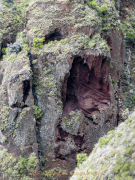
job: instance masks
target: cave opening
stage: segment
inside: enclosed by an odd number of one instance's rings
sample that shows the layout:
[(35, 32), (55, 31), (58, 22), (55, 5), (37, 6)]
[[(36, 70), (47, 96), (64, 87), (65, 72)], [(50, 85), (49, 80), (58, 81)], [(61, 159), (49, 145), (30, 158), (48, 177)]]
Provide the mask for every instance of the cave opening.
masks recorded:
[(2, 42), (0, 52), (0, 60), (2, 60), (2, 58), (5, 53), (5, 48), (7, 47), (7, 43), (6, 42)]
[(30, 90), (30, 81), (29, 80), (25, 80), (23, 83), (23, 102), (25, 103), (26, 100), (29, 94)]
[(45, 40), (44, 44), (46, 44), (50, 41), (55, 41), (55, 40), (59, 41), (64, 38), (58, 29), (54, 29), (56, 30), (54, 32), (49, 34), (45, 36)]
[(87, 118), (93, 118), (93, 114), (97, 114), (99, 113), (99, 109), (104, 107), (107, 106), (107, 103), (110, 102), (110, 86), (108, 74), (109, 74), (109, 66), (110, 66), (109, 62), (106, 58), (102, 57), (95, 57), (95, 64), (89, 68), (88, 64), (90, 64), (92, 60), (89, 58), (75, 57), (72, 64), (72, 69), (71, 67), (70, 72), (68, 78), (66, 75), (64, 82), (62, 94), (63, 106), (64, 104), (63, 112), (66, 116), (67, 115), (72, 111), (76, 110), (77, 109), (82, 110), (82, 111)]
[(12, 39), (6, 39), (2, 41), (0, 49), (0, 62), (2, 59), (4, 54), (5, 55), (6, 54), (5, 49), (6, 47), (7, 49), (8, 44), (13, 43), (14, 43), (15, 39), (14, 38)]

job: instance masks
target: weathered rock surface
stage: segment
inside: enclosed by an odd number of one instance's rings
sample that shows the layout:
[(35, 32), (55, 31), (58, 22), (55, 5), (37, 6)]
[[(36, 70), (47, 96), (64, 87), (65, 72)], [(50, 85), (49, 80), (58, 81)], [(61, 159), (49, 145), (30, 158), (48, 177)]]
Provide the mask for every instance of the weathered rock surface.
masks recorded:
[[(123, 34), (120, 27), (121, 23), (119, 13), (115, 8), (114, 4), (111, 0), (107, 1), (103, 0), (101, 1), (95, 0), (96, 5), (92, 5), (92, 2), (46, 1), (41, 1), (31, 2), (26, 11), (26, 19), (24, 31), (17, 34), (24, 25), (13, 24), (17, 21), (12, 21), (10, 26), (4, 18), (0, 20), (4, 21), (2, 28), (0, 26), (0, 56), (1, 60), (0, 69), (0, 126), (1, 164), (0, 162), (1, 179), (4, 180), (3, 175), (8, 179), (42, 179), (54, 179), (64, 180), (69, 178), (70, 173), (76, 166), (76, 155), (81, 152), (90, 153), (98, 139), (117, 126), (122, 121), (126, 119), (128, 113), (123, 113), (124, 108), (124, 101), (122, 95), (122, 90), (130, 79), (130, 69), (131, 61), (130, 54), (131, 50), (127, 51)], [(9, 17), (8, 11), (12, 14), (19, 12), (12, 7), (7, 7), (3, 4), (4, 10), (8, 9), (6, 18)], [(24, 14), (20, 14), (19, 18), (24, 22)], [(6, 162), (6, 166), (4, 163), (6, 155), (10, 157)], [(16, 168), (7, 167), (9, 162)], [(124, 68), (124, 62), (128, 62), (128, 67)], [(23, 164), (22, 168), (17, 164), (21, 162)], [(118, 10), (122, 6), (118, 4)], [(3, 18), (5, 16), (4, 12), (2, 11)], [(2, 49), (6, 47), (6, 52)], [(10, 173), (11, 169), (15, 173)], [(4, 166), (8, 169), (6, 172)], [(13, 160), (14, 156), (16, 160)]]
[(75, 170), (74, 175), (69, 179), (74, 180), (82, 180), (86, 179), (90, 180), (105, 179), (111, 179), (111, 180), (115, 179), (119, 179), (124, 180), (131, 179), (133, 180), (135, 177), (135, 129), (134, 131), (135, 123), (135, 113), (134, 111), (127, 120), (119, 125), (119, 127), (114, 130), (108, 132), (108, 134), (102, 138), (100, 138), (98, 143), (95, 146), (90, 156)]
[[(31, 54), (33, 62), (33, 66), (35, 90), (34, 94), (39, 108), (41, 108), (44, 113), (40, 120), (39, 130), (40, 134), (40, 150), (43, 156), (47, 158), (43, 163), (48, 170), (53, 168), (60, 167), (63, 171), (67, 165), (68, 173), (76, 164), (76, 154), (81, 151), (90, 152), (98, 138), (102, 136), (112, 129), (118, 124), (118, 120), (124, 120), (121, 113), (121, 108), (123, 108), (123, 104), (120, 98), (121, 89), (120, 78), (123, 67), (123, 59), (125, 55), (125, 51), (122, 32), (118, 34), (115, 30), (110, 31), (107, 36), (107, 43), (100, 37), (100, 28), (98, 32), (95, 29), (93, 18), (97, 15), (97, 12), (92, 10), (87, 4), (83, 5), (69, 2), (58, 3), (52, 2), (37, 2), (28, 8), (26, 18), (27, 16), (27, 22), (25, 31), (31, 47)], [(38, 51), (34, 48), (32, 43), (37, 37), (41, 38), (45, 36), (44, 47)], [(117, 86), (113, 87), (110, 79), (117, 79)], [(84, 17), (86, 20), (89, 14), (89, 21), (82, 25)], [(113, 67), (110, 71), (110, 62), (112, 60)], [(60, 179), (64, 179), (67, 177), (61, 176)], [(38, 15), (40, 11), (42, 14)]]
[[(4, 155), (5, 150), (4, 149), (7, 148), (9, 152), (6, 155), (9, 159), (5, 160), (3, 156), (1, 158), (1, 162), (0, 166), (2, 171), (5, 166), (7, 170), (5, 173), (3, 170), (3, 176), (8, 177), (12, 179), (20, 179), (27, 175), (28, 168), (27, 170), (25, 166), (23, 161), (19, 168), (19, 165), (15, 165), (16, 161), (13, 161), (14, 157), (18, 158), (18, 163), (21, 163), (21, 155), (28, 157), (31, 153), (35, 153), (34, 155), (34, 159), (37, 158), (36, 162), (39, 162), (38, 157), (38, 146), (36, 136), (36, 121), (33, 113), (33, 109), (34, 101), (32, 93), (32, 79), (30, 63), (29, 59), (27, 55), (27, 51), (23, 49), (20, 54), (12, 53), (8, 54), (7, 57), (1, 66), (1, 72), (2, 76), (0, 90), (1, 96), (0, 103), (0, 107), (1, 111), (0, 114), (1, 136), (1, 142), (3, 146), (3, 149), (1, 152)], [(37, 172), (39, 164), (36, 163), (33, 170)], [(10, 175), (10, 171), (16, 172), (16, 174), (12, 173)], [(8, 163), (11, 163), (12, 165), (8, 167)], [(34, 179), (39, 179), (39, 177), (36, 178), (37, 174)], [(13, 153), (11, 158), (9, 158), (11, 156), (10, 153)], [(23, 173), (19, 174), (18, 170)], [(25, 161), (28, 159), (24, 160)]]

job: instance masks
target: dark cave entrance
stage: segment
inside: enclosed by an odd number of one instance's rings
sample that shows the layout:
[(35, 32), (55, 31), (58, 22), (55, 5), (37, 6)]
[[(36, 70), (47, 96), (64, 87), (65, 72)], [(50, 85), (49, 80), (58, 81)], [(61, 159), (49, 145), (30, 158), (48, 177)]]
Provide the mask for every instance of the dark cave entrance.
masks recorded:
[(64, 108), (63, 111), (65, 115), (68, 115), (70, 112), (76, 110), (74, 109), (79, 109), (83, 111), (83, 112), (87, 118), (92, 118), (92, 115), (98, 113), (100, 108), (106, 106), (109, 101), (110, 103), (110, 87), (108, 75), (109, 73), (109, 66), (110, 66), (109, 62), (106, 58), (100, 57), (95, 57), (95, 64), (89, 68), (88, 64), (90, 63), (91, 59), (85, 59), (81, 57), (75, 57), (71, 68), (69, 77), (66, 76), (65, 79), (63, 87), (62, 98), (64, 104)]
[(25, 80), (24, 82), (23, 80), (23, 100), (24, 104), (23, 107), (22, 106), (22, 105), (17, 102), (17, 103), (12, 105), (11, 107), (14, 108), (22, 107), (22, 108), (28, 107), (29, 106), (25, 104), (26, 101), (29, 95), (30, 89), (30, 81), (29, 80)]
[(7, 46), (7, 43), (2, 42), (1, 44), (0, 55), (0, 59), (1, 61), (4, 54), (5, 54), (4, 50)]
[(45, 38), (44, 44), (46, 44), (51, 41), (55, 41), (55, 40), (59, 41), (64, 38), (60, 32), (60, 30), (59, 29), (55, 29), (55, 31), (51, 33), (46, 35)]
[(11, 37), (13, 38), (8, 39), (4, 39), (1, 44), (0, 55), (0, 62), (2, 59), (3, 55), (5, 55), (5, 50), (3, 49), (7, 48), (7, 45), (11, 43), (14, 43), (15, 42), (15, 38)]
[(29, 80), (25, 80), (23, 83), (23, 101), (25, 104), (25, 100), (26, 101), (30, 91), (30, 81)]

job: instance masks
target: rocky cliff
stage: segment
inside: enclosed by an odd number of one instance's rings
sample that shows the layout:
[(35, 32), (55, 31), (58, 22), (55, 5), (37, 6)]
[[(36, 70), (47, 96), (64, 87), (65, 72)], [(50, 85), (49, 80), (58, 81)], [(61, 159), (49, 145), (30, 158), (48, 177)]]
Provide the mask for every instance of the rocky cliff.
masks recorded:
[(95, 146), (91, 154), (87, 159), (87, 160), (80, 165), (75, 171), (73, 176), (69, 179), (74, 180), (83, 180), (90, 179), (95, 180), (100, 179), (104, 179), (113, 180), (111, 179), (120, 180), (131, 180), (135, 179), (135, 138), (134, 140), (135, 134), (135, 129), (134, 131), (135, 123), (135, 113), (132, 113), (132, 115), (130, 115), (129, 119), (126, 120), (126, 122), (121, 123), (115, 130), (109, 131), (107, 135), (106, 136), (99, 139), (99, 141)]
[(94, 0), (86, 1), (71, 1), (61, 0), (55, 1), (51, 0), (23, 1), (1, 0), (0, 4), (0, 97), (0, 176), (1, 180), (8, 179), (33, 179), (37, 180), (44, 179), (57, 179), (62, 180), (69, 179), (71, 172), (76, 166), (77, 162), (76, 157), (77, 153), (90, 153), (98, 139), (117, 126), (128, 117), (128, 109), (132, 110), (135, 104), (134, 71), (135, 66), (134, 62), (135, 18), (134, 4), (133, 1)]

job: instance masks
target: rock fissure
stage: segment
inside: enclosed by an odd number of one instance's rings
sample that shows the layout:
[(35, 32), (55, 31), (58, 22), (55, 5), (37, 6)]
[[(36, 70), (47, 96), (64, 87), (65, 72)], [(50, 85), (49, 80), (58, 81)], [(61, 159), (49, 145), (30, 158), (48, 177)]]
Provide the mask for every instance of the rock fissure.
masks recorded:
[[(42, 146), (41, 142), (40, 129), (40, 124), (41, 118), (36, 118), (36, 117), (35, 115), (36, 123), (36, 138), (38, 146), (38, 154), (40, 173), (42, 170), (43, 165), (42, 158)], [(31, 53), (29, 53), (30, 66), (32, 71), (32, 94), (34, 98), (34, 104), (37, 105), (38, 100), (36, 92), (34, 83), (33, 83), (35, 79), (34, 74), (34, 67), (32, 63), (33, 58), (32, 57)], [(25, 95), (24, 97), (27, 97), (28, 95), (30, 85), (28, 81), (24, 83), (24, 88), (25, 92), (24, 96)]]
[(25, 104), (25, 100), (26, 101), (30, 91), (30, 81), (26, 80), (23, 82), (23, 101)]

